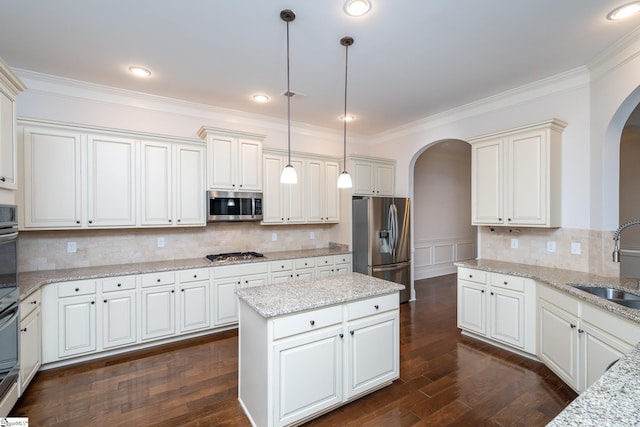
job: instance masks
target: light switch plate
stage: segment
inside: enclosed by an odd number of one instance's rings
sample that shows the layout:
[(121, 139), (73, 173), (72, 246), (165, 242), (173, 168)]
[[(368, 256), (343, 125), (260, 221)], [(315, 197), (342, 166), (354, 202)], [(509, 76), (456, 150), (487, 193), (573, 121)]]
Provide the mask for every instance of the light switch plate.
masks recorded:
[(581, 253), (581, 243), (577, 242), (571, 242), (571, 254), (578, 255), (582, 254)]
[(511, 248), (513, 249), (517, 249), (519, 245), (519, 242), (517, 238), (512, 238), (511, 241)]
[(277, 233), (273, 232), (275, 233), (272, 233), (272, 241), (277, 241)]

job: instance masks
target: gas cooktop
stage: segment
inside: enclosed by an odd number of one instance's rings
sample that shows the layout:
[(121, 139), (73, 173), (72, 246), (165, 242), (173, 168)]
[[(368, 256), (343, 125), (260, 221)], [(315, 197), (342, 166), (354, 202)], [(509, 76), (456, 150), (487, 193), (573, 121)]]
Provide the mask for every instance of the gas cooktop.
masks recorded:
[(265, 257), (262, 253), (254, 252), (232, 252), (230, 253), (226, 253), (207, 255), (206, 258), (213, 262), (237, 261), (240, 260), (248, 260)]

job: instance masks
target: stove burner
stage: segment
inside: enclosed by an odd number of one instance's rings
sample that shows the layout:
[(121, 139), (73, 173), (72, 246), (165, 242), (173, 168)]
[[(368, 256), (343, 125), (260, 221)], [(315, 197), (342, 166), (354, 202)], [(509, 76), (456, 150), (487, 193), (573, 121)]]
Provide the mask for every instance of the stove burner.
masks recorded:
[(265, 256), (261, 253), (255, 252), (234, 252), (230, 253), (223, 253), (219, 254), (207, 255), (206, 258), (213, 262), (237, 261), (240, 260), (249, 260), (257, 258), (261, 258)]

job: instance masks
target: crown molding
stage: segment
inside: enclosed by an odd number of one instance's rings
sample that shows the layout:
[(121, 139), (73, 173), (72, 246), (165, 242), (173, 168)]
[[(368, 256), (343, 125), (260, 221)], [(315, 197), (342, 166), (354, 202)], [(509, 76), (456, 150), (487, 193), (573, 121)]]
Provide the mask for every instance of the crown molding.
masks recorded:
[(620, 39), (606, 50), (599, 55), (587, 66), (591, 73), (592, 77), (592, 81), (596, 81), (614, 70), (624, 65), (640, 56), (640, 26), (624, 37)]

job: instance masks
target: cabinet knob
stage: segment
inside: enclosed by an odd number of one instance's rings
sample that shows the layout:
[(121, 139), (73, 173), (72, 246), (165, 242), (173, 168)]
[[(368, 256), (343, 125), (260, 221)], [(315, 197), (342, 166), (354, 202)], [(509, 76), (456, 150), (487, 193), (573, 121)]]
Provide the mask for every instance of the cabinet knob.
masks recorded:
[(171, 293), (175, 293), (175, 290), (171, 290)]
[(374, 307), (377, 311), (379, 309), (379, 305), (374, 305)]
[(89, 302), (93, 305), (95, 304), (95, 301), (93, 301)]
[(88, 223), (91, 224), (94, 222), (91, 220), (89, 220)]
[(500, 217), (499, 216), (498, 221), (502, 221), (502, 218)]
[(185, 291), (183, 287), (181, 290), (181, 292), (184, 292)]
[(576, 325), (574, 324), (570, 324), (570, 328), (574, 329), (575, 327), (576, 329)]
[(354, 334), (354, 331), (350, 331), (350, 333), (353, 337)]
[(34, 304), (34, 305), (38, 303), (37, 300), (33, 300), (35, 301), (31, 301), (30, 304)]
[(119, 283), (118, 282), (117, 287), (121, 287), (122, 285), (123, 284)]
[(158, 278), (157, 281), (159, 284), (161, 281), (161, 279)]
[(315, 325), (315, 321), (313, 320), (311, 320), (310, 323), (311, 326), (314, 326)]
[(27, 328), (26, 327), (20, 330), (23, 332), (27, 332)]
[(492, 292), (489, 294), (493, 296), (495, 294)]
[(511, 217), (510, 219), (509, 217), (507, 221), (509, 222), (512, 221)]
[(104, 303), (108, 303), (107, 302), (106, 298), (105, 300), (103, 300)]
[(180, 223), (181, 221), (181, 219), (178, 219), (177, 222)]
[(197, 278), (197, 274), (195, 274), (194, 273), (193, 278)]
[(80, 289), (79, 288), (75, 288), (75, 292), (79, 292)]
[(481, 290), (481, 293), (485, 293), (485, 290)]
[(506, 281), (503, 282), (504, 285), (508, 285), (508, 282)]
[(0, 177), (0, 181), (5, 182), (6, 180), (7, 179), (3, 176), (4, 177)]
[(581, 334), (585, 331), (581, 329), (578, 329), (578, 332)]
[(173, 221), (170, 219), (168, 219), (168, 222), (170, 223)]
[(235, 187), (237, 185), (233, 184), (232, 183), (232, 187)]
[(80, 221), (78, 220), (77, 219), (76, 224), (80, 224)]
[(239, 187), (242, 188), (243, 186), (244, 185), (240, 184)]
[(340, 333), (339, 336), (341, 339), (345, 336), (344, 335), (343, 333)]
[(473, 275), (471, 274), (469, 274), (469, 278), (473, 278)]

